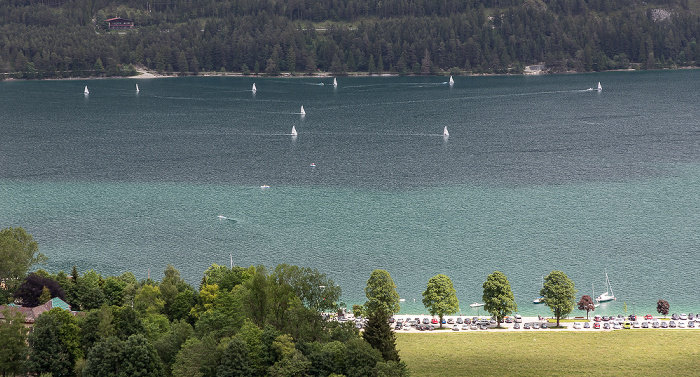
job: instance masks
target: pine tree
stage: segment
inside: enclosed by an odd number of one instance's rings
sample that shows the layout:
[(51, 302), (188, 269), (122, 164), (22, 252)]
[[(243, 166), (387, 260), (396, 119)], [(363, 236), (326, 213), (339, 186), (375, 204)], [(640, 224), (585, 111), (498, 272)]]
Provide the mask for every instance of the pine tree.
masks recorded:
[(399, 362), (400, 358), (396, 346), (396, 339), (395, 334), (388, 325), (385, 317), (376, 312), (370, 316), (366, 327), (362, 335), (364, 339), (368, 343), (374, 348), (381, 352), (384, 361), (392, 361)]

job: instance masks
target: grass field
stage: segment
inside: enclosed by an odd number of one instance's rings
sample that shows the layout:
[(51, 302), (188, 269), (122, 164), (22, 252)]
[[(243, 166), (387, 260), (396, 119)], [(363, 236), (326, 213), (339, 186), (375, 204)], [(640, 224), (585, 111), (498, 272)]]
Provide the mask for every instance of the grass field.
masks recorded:
[(397, 345), (401, 359), (407, 363), (413, 376), (589, 376), (700, 376), (700, 331), (696, 330), (652, 330), (589, 331), (552, 331), (534, 330), (527, 332), (419, 333), (411, 334), (397, 333)]

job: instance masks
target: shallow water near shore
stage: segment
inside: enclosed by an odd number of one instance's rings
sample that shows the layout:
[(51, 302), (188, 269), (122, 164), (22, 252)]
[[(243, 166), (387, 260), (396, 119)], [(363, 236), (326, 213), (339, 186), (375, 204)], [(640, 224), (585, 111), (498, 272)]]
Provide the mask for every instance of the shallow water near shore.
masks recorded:
[[(618, 301), (602, 304), (596, 314), (630, 313), (654, 312), (657, 299), (669, 300), (672, 312), (700, 312), (700, 299), (694, 290), (700, 244), (700, 117), (699, 70), (520, 77), (457, 77), (452, 88), (439, 77), (339, 78), (335, 89), (329, 79), (224, 78), (220, 77), (0, 83), (0, 226), (22, 226), (32, 234), (50, 260), (48, 270), (94, 269), (105, 275), (133, 271), (138, 278), (159, 277), (171, 262), (195, 286), (211, 263), (240, 265), (289, 263), (319, 268), (341, 285), (346, 304), (364, 303), (364, 286), (373, 268), (389, 270), (403, 299), (401, 312), (426, 313), (420, 298), (428, 279), (440, 272), (452, 277), (464, 314), (482, 314), (468, 305), (481, 299), (481, 285), (490, 272), (500, 269), (510, 280), (522, 315), (548, 314), (548, 308), (532, 304), (543, 276), (556, 269), (569, 274), (581, 294), (603, 293), (606, 269)], [(602, 81), (603, 92), (585, 91)], [(450, 138), (440, 135), (446, 125)], [(300, 135), (289, 136), (293, 125)]]

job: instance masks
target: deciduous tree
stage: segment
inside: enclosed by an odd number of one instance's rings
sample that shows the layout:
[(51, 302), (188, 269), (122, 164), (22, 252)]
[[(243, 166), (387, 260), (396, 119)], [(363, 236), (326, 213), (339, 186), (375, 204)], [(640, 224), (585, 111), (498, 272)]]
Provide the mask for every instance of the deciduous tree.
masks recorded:
[(4, 282), (4, 288), (0, 288), (0, 304), (8, 303), (11, 292), (15, 291), (31, 266), (38, 264), (45, 263), (48, 259), (38, 251), (38, 243), (34, 241), (32, 236), (21, 227), (13, 228), (0, 229), (0, 281)]
[(22, 313), (15, 309), (8, 308), (2, 312), (4, 320), (0, 321), (0, 373), (4, 376), (12, 376), (20, 374), (23, 368), (23, 363), (26, 358), (26, 351), (27, 347), (26, 340), (27, 333), (29, 329), (24, 326), (25, 317)]
[(394, 313), (400, 311), (399, 299), (399, 295), (396, 290), (396, 286), (390, 275), (386, 270), (377, 269), (372, 272), (365, 289), (365, 293), (368, 300), (364, 305), (365, 314), (370, 317), (374, 312), (387, 318)]
[(437, 315), (440, 319), (440, 327), (442, 327), (442, 320), (444, 316), (456, 313), (459, 309), (459, 302), (456, 295), (456, 291), (450, 278), (443, 274), (438, 274), (430, 279), (428, 282), (426, 291), (423, 292), (423, 304), (433, 316)]
[(660, 299), (657, 303), (657, 312), (664, 315), (665, 317), (669, 312), (670, 306), (668, 302), (666, 300)]
[(559, 326), (561, 317), (568, 315), (573, 310), (575, 303), (575, 295), (577, 291), (572, 281), (561, 271), (552, 271), (545, 279), (543, 287), (540, 292), (543, 297), (544, 302), (552, 311), (557, 320), (557, 327)]
[(69, 312), (59, 308), (54, 308), (38, 317), (28, 338), (29, 351), (26, 365), (29, 372), (37, 374), (48, 373), (53, 373), (54, 375), (69, 376), (73, 375), (74, 367), (77, 359), (83, 355), (80, 345), (79, 328), (75, 317)]
[(483, 284), (483, 294), (482, 299), (484, 302), (484, 309), (496, 318), (498, 328), (504, 317), (511, 314), (517, 310), (517, 305), (509, 282), (506, 276), (498, 270), (487, 276), (487, 280)]
[(587, 318), (588, 320), (588, 315), (590, 311), (594, 311), (595, 309), (595, 305), (593, 299), (588, 295), (583, 295), (578, 303), (578, 309), (581, 310), (585, 310), (587, 313)]

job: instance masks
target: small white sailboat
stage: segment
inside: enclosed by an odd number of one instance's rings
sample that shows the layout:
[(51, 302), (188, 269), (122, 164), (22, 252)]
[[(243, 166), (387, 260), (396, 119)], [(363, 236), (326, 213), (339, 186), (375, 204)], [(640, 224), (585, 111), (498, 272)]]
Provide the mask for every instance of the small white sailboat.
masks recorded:
[(482, 303), (475, 302), (471, 304), (470, 303), (470, 307), (472, 307), (472, 308), (484, 306), (486, 304)]
[(449, 133), (447, 127), (445, 126), (443, 130), (443, 136), (445, 137), (449, 137)]
[(84, 94), (87, 95), (89, 94), (88, 86), (85, 86), (84, 90)]
[(606, 281), (607, 291), (602, 294), (595, 299), (596, 302), (605, 302), (609, 301), (616, 300), (616, 299), (613, 293), (607, 273), (606, 271), (605, 273), (606, 277)]
[[(544, 303), (544, 298), (543, 296), (539, 296), (539, 297), (533, 300), (533, 304), (540, 304)], [(544, 279), (542, 275), (542, 277), (542, 288), (543, 286)]]
[(253, 93), (257, 92), (256, 84), (254, 82), (252, 86), (252, 91)]
[(450, 76), (449, 83), (450, 86), (454, 85), (454, 80), (452, 76)]
[(227, 220), (228, 218), (222, 215), (219, 215), (217, 216), (220, 221)]
[(602, 91), (602, 87), (600, 82), (598, 82), (597, 91), (600, 91), (598, 92)]
[(138, 84), (136, 84), (136, 93), (139, 93), (140, 91)]
[(297, 136), (298, 134), (296, 128), (295, 130), (295, 126), (293, 126), (291, 132), (291, 136)]
[(333, 86), (336, 87), (338, 86), (337, 81), (337, 80), (335, 77), (333, 80)]
[(300, 114), (303, 115), (307, 114), (306, 113), (302, 104), (300, 111)]

